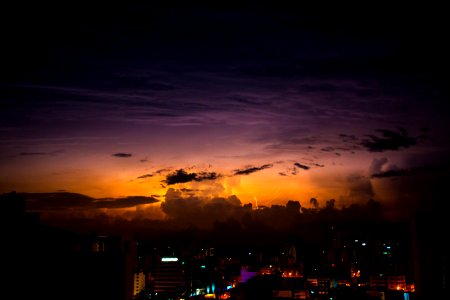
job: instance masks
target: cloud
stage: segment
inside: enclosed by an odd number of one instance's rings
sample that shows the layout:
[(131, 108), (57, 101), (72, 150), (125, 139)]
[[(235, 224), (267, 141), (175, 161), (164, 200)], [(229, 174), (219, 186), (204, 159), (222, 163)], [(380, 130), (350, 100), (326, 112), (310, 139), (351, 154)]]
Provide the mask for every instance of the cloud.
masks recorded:
[(130, 196), (122, 198), (108, 198), (96, 199), (79, 193), (59, 192), (54, 193), (21, 193), (22, 196), (27, 199), (27, 209), (34, 211), (41, 211), (58, 210), (62, 211), (74, 209), (83, 209), (114, 208), (128, 208), (140, 205), (154, 203), (160, 201), (153, 197), (139, 196)]
[(381, 152), (389, 150), (393, 150), (394, 151), (399, 150), (402, 148), (407, 148), (416, 145), (417, 141), (417, 138), (408, 136), (408, 134), (405, 129), (399, 127), (399, 133), (391, 130), (382, 129), (376, 130), (382, 134), (382, 137), (371, 135), (367, 135), (368, 139), (363, 139), (360, 145), (364, 146), (368, 152)]
[(173, 173), (167, 175), (165, 180), (163, 181), (169, 185), (180, 183), (184, 183), (192, 181), (196, 178), (196, 173), (188, 173), (184, 170), (182, 169), (178, 169), (180, 170), (177, 170)]
[(409, 169), (399, 169), (394, 166), (394, 168), (390, 168), (387, 170), (382, 171), (375, 173), (374, 173), (370, 176), (373, 178), (384, 178), (404, 176), (424, 174), (439, 172), (444, 171), (448, 171), (449, 169), (449, 165), (447, 164), (444, 164), (440, 165), (436, 165), (422, 166), (416, 167)]
[(173, 169), (169, 168), (161, 168), (163, 169), (159, 169), (153, 173), (157, 174), (160, 174), (171, 171)]
[(332, 152), (336, 149), (330, 146), (327, 147), (325, 147), (321, 149), (321, 151), (326, 152)]
[(57, 155), (64, 152), (64, 150), (54, 150), (56, 151), (46, 152), (22, 152), (18, 154), (21, 156), (52, 156)]
[(374, 178), (383, 178), (401, 176), (408, 175), (412, 174), (410, 170), (400, 169), (402, 170), (390, 170), (382, 172), (372, 174), (371, 177)]
[(148, 204), (159, 202), (160, 201), (153, 197), (139, 196), (127, 196), (129, 197), (119, 198), (109, 198), (99, 199), (92, 203), (92, 206), (98, 208), (125, 208), (134, 207), (139, 205)]
[(146, 174), (142, 175), (136, 178), (139, 179), (143, 179), (148, 178), (153, 176), (153, 174)]
[(88, 207), (94, 203), (95, 199), (91, 197), (82, 194), (65, 192), (58, 192), (54, 193), (21, 193), (27, 200), (27, 209), (34, 210), (56, 210), (74, 208), (83, 208)]
[(310, 168), (309, 166), (303, 165), (297, 162), (293, 164), (295, 165), (294, 166), (305, 170), (309, 170)]
[(44, 155), (49, 155), (49, 153), (41, 152), (21, 152), (20, 155), (23, 156), (30, 156), (37, 155), (35, 156)]
[(201, 172), (197, 173), (197, 175), (195, 181), (212, 180), (214, 180), (221, 176), (215, 172), (208, 172), (204, 171), (206, 172)]
[(261, 207), (253, 211), (251, 203), (242, 205), (239, 198), (234, 195), (227, 197), (200, 197), (190, 195), (186, 196), (179, 190), (169, 188), (165, 197), (165, 201), (161, 203), (161, 209), (167, 216), (168, 220), (186, 227), (192, 226), (209, 227), (219, 225), (223, 222), (228, 222), (231, 220), (240, 226), (260, 230), (264, 228), (269, 228), (288, 227), (292, 225), (300, 213), (300, 202), (292, 200), (288, 201), (287, 206), (277, 205), (273, 205), (270, 207)]
[(130, 153), (123, 153), (119, 152), (121, 153), (116, 153), (111, 155), (119, 158), (127, 158), (132, 156), (132, 154)]
[(194, 173), (196, 172), (190, 173), (187, 172), (183, 169), (179, 169), (174, 172), (170, 174), (167, 175), (165, 180), (162, 182), (164, 182), (169, 185), (171, 185), (179, 183), (185, 183), (193, 181), (195, 181), (199, 182), (205, 180), (214, 180), (221, 176), (215, 172), (204, 172)]
[(344, 142), (354, 141), (358, 141), (360, 139), (354, 135), (342, 134), (338, 135), (341, 137)]
[(257, 167), (249, 166), (243, 169), (238, 169), (234, 170), (234, 175), (248, 175), (252, 173), (256, 172), (269, 168), (273, 167), (273, 164), (264, 164), (263, 166)]
[(161, 210), (167, 215), (169, 219), (179, 221), (188, 224), (210, 224), (214, 221), (228, 218), (234, 214), (236, 209), (240, 209), (241, 202), (237, 197), (233, 195), (227, 198), (217, 197), (207, 198), (209, 197), (200, 197), (191, 195), (184, 197), (181, 191), (170, 188), (166, 191), (165, 201), (161, 203)]
[(384, 166), (388, 163), (388, 159), (385, 157), (384, 157), (377, 159), (378, 158), (373, 159), (373, 160), (369, 168), (369, 172), (370, 174), (379, 173), (382, 171), (383, 167)]
[(350, 175), (346, 178), (347, 194), (347, 199), (352, 203), (356, 203), (354, 202), (361, 203), (367, 201), (375, 196), (374, 190), (371, 182), (369, 178), (360, 174), (355, 173)]

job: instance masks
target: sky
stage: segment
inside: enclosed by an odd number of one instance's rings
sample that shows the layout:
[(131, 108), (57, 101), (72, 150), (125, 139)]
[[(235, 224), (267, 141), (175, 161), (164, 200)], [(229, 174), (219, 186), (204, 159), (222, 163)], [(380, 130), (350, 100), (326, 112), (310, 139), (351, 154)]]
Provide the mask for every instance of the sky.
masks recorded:
[[(332, 198), (338, 207), (378, 200), (393, 216), (403, 211), (412, 212), (443, 197), (449, 167), (450, 133), (447, 76), (448, 48), (445, 44), (446, 16), (442, 7), (432, 5), (367, 3), (363, 6), (336, 4), (294, 4), (290, 1), (207, 2), (197, 1), (129, 1), (122, 3), (95, 4), (72, 1), (57, 4), (44, 2), (29, 4), (8, 4), (2, 14), (2, 72), (0, 86), (0, 194), (14, 191), (34, 194), (36, 210), (55, 211), (78, 207), (113, 216), (142, 216), (155, 219), (170, 217), (171, 205), (206, 205), (218, 200), (239, 205), (251, 203), (254, 208), (285, 204), (290, 200), (299, 201), (303, 207), (312, 207), (311, 197), (322, 206)], [(79, 205), (94, 201), (96, 205)]]

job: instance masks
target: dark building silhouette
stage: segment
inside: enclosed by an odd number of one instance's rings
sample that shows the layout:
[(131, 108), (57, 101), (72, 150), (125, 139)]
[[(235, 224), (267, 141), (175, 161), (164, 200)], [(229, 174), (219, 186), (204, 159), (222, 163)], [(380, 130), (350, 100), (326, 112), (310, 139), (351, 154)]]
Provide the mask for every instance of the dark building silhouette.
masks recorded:
[(4, 273), (0, 295), (4, 294), (2, 298), (13, 296), (17, 299), (105, 299), (130, 300), (132, 296), (133, 274), (136, 252), (133, 240), (120, 237), (101, 237), (94, 235), (80, 235), (64, 230), (47, 226), (39, 223), (38, 215), (25, 212), (26, 204), (26, 199), (13, 192), (0, 196), (2, 244), (0, 259)]
[(449, 261), (448, 259), (450, 251), (446, 237), (446, 232), (450, 225), (448, 220), (448, 216), (445, 216), (443, 211), (439, 213), (431, 211), (417, 213), (413, 223), (413, 246), (414, 266), (416, 289), (419, 299), (436, 299), (444, 295), (448, 295), (449, 289)]

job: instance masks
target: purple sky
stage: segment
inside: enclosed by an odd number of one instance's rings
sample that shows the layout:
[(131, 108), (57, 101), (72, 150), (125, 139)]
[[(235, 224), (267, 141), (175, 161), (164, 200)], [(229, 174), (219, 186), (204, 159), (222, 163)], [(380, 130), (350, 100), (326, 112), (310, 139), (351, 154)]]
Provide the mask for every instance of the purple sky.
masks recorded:
[[(131, 196), (148, 196), (163, 202), (173, 196), (205, 200), (236, 195), (242, 202), (262, 205), (285, 204), (290, 198), (308, 206), (311, 196), (323, 203), (333, 197), (340, 206), (374, 199), (393, 209), (417, 208), (442, 187), (441, 179), (448, 173), (450, 134), (447, 76), (448, 48), (444, 42), (445, 15), (439, 7), (390, 6), (356, 7), (295, 7), (282, 1), (276, 5), (258, 1), (242, 4), (226, 3), (217, 7), (199, 1), (194, 4), (134, 1), (125, 4), (87, 5), (74, 1), (58, 6), (42, 3), (27, 7), (11, 4), (7, 7), (2, 32), (4, 37), (3, 72), (0, 88), (0, 191), (41, 192), (69, 191), (97, 198), (121, 198)], [(160, 217), (159, 202), (149, 206), (151, 216)], [(133, 202), (133, 209), (144, 204)]]

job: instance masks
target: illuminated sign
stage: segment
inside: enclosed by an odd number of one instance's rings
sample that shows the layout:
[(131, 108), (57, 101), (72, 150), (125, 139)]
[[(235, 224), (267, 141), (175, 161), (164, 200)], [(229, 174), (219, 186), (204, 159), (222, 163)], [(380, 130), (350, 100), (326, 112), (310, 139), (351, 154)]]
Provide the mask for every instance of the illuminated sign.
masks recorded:
[(178, 261), (178, 258), (176, 257), (162, 257), (161, 260), (163, 262), (174, 262)]

